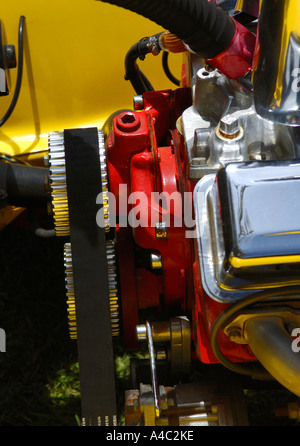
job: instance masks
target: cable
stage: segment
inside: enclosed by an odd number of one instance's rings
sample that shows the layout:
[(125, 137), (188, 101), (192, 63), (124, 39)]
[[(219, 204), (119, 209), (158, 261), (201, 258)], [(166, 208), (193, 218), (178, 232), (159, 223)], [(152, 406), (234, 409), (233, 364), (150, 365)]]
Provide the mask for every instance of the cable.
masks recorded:
[(20, 164), (29, 165), (29, 164), (25, 162), (25, 161), (18, 158), (19, 157), (15, 155), (11, 155), (3, 152), (0, 152), (0, 160), (6, 161), (12, 163)]
[(153, 45), (153, 39), (155, 43), (158, 42), (158, 38), (161, 33), (160, 33), (151, 37), (146, 37), (142, 39), (131, 47), (127, 53), (125, 59), (125, 79), (130, 81), (135, 91), (138, 95), (142, 94), (147, 91), (153, 91), (154, 89), (150, 82), (144, 74), (139, 68), (137, 64), (137, 59), (144, 60), (145, 56), (151, 52), (151, 45)]
[(169, 54), (167, 51), (164, 51), (162, 55), (162, 61), (163, 69), (166, 75), (171, 82), (178, 86), (180, 86), (180, 80), (175, 77), (171, 72), (169, 68), (168, 62), (168, 58)]
[(55, 237), (56, 233), (55, 229), (47, 229), (40, 227), (37, 221), (36, 210), (32, 208), (28, 207), (30, 208), (27, 208), (27, 216), (29, 225), (31, 229), (35, 235), (42, 238), (46, 238)]
[(23, 70), (23, 44), (24, 38), (23, 34), (24, 30), (25, 16), (20, 16), (19, 27), (18, 50), (18, 67), (16, 85), (14, 95), (12, 99), (11, 103), (7, 111), (3, 117), (0, 121), (0, 127), (2, 127), (9, 118), (14, 110), (18, 100), (22, 82)]
[(246, 365), (235, 363), (230, 360), (222, 353), (218, 343), (218, 337), (219, 333), (238, 312), (253, 304), (263, 301), (270, 298), (281, 297), (290, 297), (300, 294), (300, 287), (288, 287), (284, 288), (280, 288), (259, 292), (251, 295), (229, 307), (217, 318), (212, 328), (210, 336), (210, 341), (212, 350), (215, 356), (222, 365), (234, 372), (250, 376), (254, 379), (267, 380), (273, 379), (269, 373), (261, 366), (254, 365), (252, 364)]

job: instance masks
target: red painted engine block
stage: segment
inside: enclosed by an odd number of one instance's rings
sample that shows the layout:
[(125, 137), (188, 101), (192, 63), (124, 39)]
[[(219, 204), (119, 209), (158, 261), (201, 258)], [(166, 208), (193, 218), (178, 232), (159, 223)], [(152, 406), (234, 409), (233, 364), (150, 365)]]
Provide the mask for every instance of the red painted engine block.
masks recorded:
[[(115, 196), (117, 219), (116, 232), (122, 306), (123, 334), (124, 343), (127, 348), (137, 347), (135, 328), (140, 322), (140, 315), (145, 311), (151, 311), (159, 318), (172, 316), (184, 313), (192, 316), (192, 332), (195, 358), (205, 363), (217, 363), (210, 347), (209, 334), (214, 321), (227, 306), (208, 297), (202, 288), (196, 253), (196, 240), (187, 236), (188, 229), (183, 218), (185, 206), (192, 206), (192, 194), (195, 183), (189, 180), (187, 160), (184, 140), (180, 132), (180, 117), (183, 111), (191, 105), (191, 93), (189, 88), (180, 88), (174, 91), (159, 91), (143, 93), (144, 107), (142, 111), (124, 111), (114, 117), (111, 130), (107, 139), (108, 176), (110, 192)], [(220, 333), (220, 348), (232, 361), (242, 361), (255, 359), (246, 346), (231, 342), (224, 333)], [(160, 253), (162, 264), (162, 270), (159, 274), (146, 267), (139, 260), (138, 254), (141, 250), (145, 253), (156, 252)], [(160, 197), (174, 197), (166, 207), (163, 199), (152, 199), (158, 195)], [(157, 224), (164, 221), (167, 216), (169, 220), (166, 230)], [(133, 218), (136, 225), (129, 221)]]

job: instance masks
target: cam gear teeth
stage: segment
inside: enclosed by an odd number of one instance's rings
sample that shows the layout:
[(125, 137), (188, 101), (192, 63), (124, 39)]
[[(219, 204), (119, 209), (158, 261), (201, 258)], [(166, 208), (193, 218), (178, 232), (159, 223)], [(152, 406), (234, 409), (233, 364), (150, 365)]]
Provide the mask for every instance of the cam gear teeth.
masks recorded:
[(51, 132), (48, 139), (49, 155), (50, 181), (52, 204), (52, 210), (56, 234), (58, 236), (66, 236), (70, 235), (68, 201), (66, 178), (65, 161), (64, 138), (63, 132)]
[[(69, 217), (68, 198), (65, 162), (64, 133), (62, 132), (51, 132), (48, 137), (49, 159), (50, 181), (52, 208), (55, 230), (57, 236), (69, 236), (70, 232)], [(108, 180), (106, 154), (104, 136), (102, 130), (98, 130), (99, 152), (99, 156), (102, 187), (102, 196), (105, 232), (109, 232), (110, 228), (109, 223), (108, 184)]]
[(109, 232), (110, 228), (109, 223), (109, 212), (108, 189), (108, 174), (106, 154), (105, 146), (105, 142), (103, 132), (100, 130), (98, 131), (99, 149), (100, 166), (101, 172), (102, 194), (103, 203), (104, 221), (105, 232)]
[(71, 243), (65, 243), (64, 248), (64, 255), (65, 277), (65, 281), (67, 301), (68, 320), (70, 339), (77, 339), (77, 333), (76, 312), (75, 299), (73, 277), (72, 256), (71, 247)]
[(106, 252), (108, 271), (109, 298), (110, 304), (111, 323), (112, 331), (112, 336), (119, 336), (120, 332), (119, 317), (118, 290), (117, 279), (116, 263), (115, 248), (115, 244), (113, 240), (108, 240), (106, 243)]
[[(108, 280), (109, 294), (110, 310), (111, 322), (112, 336), (115, 337), (119, 336), (120, 332), (119, 315), (118, 290), (115, 254), (115, 245), (113, 240), (106, 240), (106, 253), (108, 272)], [(77, 339), (76, 307), (73, 278), (72, 256), (71, 243), (65, 243), (64, 248), (65, 281), (67, 300), (68, 321), (70, 338), (73, 339)]]

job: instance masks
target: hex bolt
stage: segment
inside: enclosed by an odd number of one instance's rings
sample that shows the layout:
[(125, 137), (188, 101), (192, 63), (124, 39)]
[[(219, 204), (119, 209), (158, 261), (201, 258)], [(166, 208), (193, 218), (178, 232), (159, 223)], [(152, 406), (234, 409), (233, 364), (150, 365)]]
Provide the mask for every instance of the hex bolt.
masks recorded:
[(49, 155), (45, 155), (44, 158), (44, 165), (45, 167), (49, 167), (50, 166), (49, 161)]
[(143, 110), (144, 108), (144, 100), (143, 95), (135, 95), (133, 98), (134, 111), (135, 110)]
[(240, 127), (238, 118), (230, 114), (228, 114), (221, 118), (219, 125), (219, 129), (222, 135), (226, 137), (231, 138), (235, 137), (239, 132), (240, 131)]
[(139, 341), (143, 341), (147, 340), (147, 329), (145, 324), (141, 324), (136, 326), (136, 330), (137, 340)]
[(242, 333), (240, 328), (238, 327), (231, 327), (228, 332), (228, 337), (230, 341), (237, 343), (241, 343), (241, 341), (243, 341)]
[(162, 259), (160, 254), (158, 253), (151, 253), (151, 268), (154, 269), (161, 269), (162, 267)]
[(157, 222), (155, 226), (155, 237), (157, 238), (168, 239), (168, 229), (165, 222)]
[(140, 118), (137, 113), (131, 112), (124, 112), (117, 116), (116, 121), (117, 128), (121, 131), (126, 133), (130, 133), (134, 132), (138, 130), (141, 124)]
[(165, 361), (167, 358), (167, 354), (165, 350), (160, 350), (156, 351), (156, 359), (159, 361)]
[(191, 162), (192, 166), (198, 166), (205, 165), (206, 163), (206, 158), (204, 157), (194, 157)]

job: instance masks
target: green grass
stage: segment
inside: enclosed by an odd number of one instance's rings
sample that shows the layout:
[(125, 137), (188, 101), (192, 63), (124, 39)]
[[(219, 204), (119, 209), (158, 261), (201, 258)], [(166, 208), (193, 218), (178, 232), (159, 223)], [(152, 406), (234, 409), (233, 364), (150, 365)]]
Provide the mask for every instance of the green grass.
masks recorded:
[[(42, 239), (35, 236), (24, 227), (9, 226), (0, 233), (0, 327), (6, 331), (6, 353), (0, 353), (0, 426), (80, 426), (80, 395), (79, 372), (76, 341), (69, 339), (64, 279), (63, 246), (66, 239), (58, 238)], [(118, 404), (121, 420), (124, 424), (123, 405), (124, 388), (129, 386), (130, 373), (129, 369), (131, 356), (123, 351), (121, 345), (116, 345), (115, 363), (117, 379)], [(138, 357), (144, 353), (136, 353), (134, 357)]]
[[(64, 285), (63, 241), (59, 239), (39, 239), (23, 228), (7, 227), (0, 235), (0, 266), (0, 327), (6, 331), (6, 353), (0, 353), (0, 426), (23, 425), (76, 425), (80, 410), (80, 402), (78, 390), (78, 370), (75, 365), (77, 360), (76, 344), (69, 339), (67, 328), (66, 309)], [(58, 388), (61, 395), (57, 398)]]

